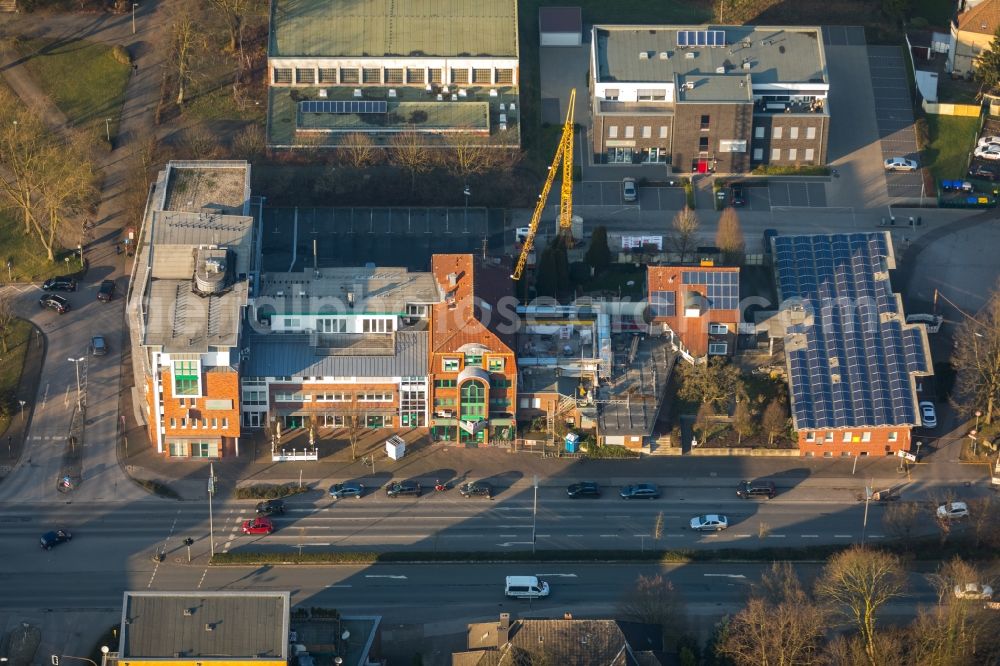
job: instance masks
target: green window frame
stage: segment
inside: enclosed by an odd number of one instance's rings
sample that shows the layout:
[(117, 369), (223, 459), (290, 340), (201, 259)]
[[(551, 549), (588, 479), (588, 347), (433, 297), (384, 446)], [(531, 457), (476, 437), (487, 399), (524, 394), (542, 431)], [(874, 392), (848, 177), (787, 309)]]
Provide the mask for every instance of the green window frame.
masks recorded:
[(486, 415), (486, 389), (482, 384), (476, 381), (469, 381), (462, 385), (460, 392), (460, 418), (463, 420), (478, 420), (482, 418)]
[(442, 372), (459, 372), (460, 363), (459, 359), (455, 358), (444, 358), (442, 361)]
[(505, 359), (502, 357), (490, 357), (488, 360), (488, 371), (493, 372), (503, 372), (505, 365)]
[(457, 381), (453, 379), (439, 379), (435, 381), (435, 388), (455, 388), (457, 384)]
[(478, 354), (465, 354), (465, 366), (481, 366), (482, 362), (482, 355), (477, 353)]
[(173, 392), (175, 396), (196, 396), (200, 395), (200, 365), (198, 361), (190, 360), (191, 361), (179, 360), (173, 362), (173, 379), (174, 383)]

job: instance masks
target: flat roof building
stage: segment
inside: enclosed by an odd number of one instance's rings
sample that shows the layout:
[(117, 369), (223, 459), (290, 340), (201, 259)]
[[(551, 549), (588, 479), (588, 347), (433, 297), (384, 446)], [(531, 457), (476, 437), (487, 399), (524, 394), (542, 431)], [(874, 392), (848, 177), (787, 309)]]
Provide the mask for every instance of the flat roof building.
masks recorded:
[(272, 3), (268, 57), (269, 103), (268, 141), (273, 147), (344, 145), (354, 132), (375, 137), (377, 146), (386, 144), (394, 134), (406, 131), (417, 132), (429, 146), (448, 145), (457, 135), (478, 137), (490, 145), (515, 147), (519, 144), (518, 117), (519, 58), (516, 1), (436, 0), (276, 0)]
[(796, 165), (825, 164), (829, 117), (825, 108), (830, 86), (821, 31), (815, 27), (595, 25), (592, 29), (591, 54), (591, 85), (595, 158), (607, 162), (663, 162), (672, 164), (675, 172), (744, 172), (759, 164)]

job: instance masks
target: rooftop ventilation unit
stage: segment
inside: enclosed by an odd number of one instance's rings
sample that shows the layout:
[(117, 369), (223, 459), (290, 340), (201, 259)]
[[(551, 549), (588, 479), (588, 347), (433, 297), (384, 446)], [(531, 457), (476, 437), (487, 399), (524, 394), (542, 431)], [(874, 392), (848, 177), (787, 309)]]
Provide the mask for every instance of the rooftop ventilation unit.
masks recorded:
[(325, 89), (319, 89), (317, 92), (319, 98), (324, 98), (324, 99), (328, 97), (328, 91)]
[(694, 59), (697, 57), (697, 53), (692, 51), (689, 51), (685, 53), (685, 58), (688, 59)]
[(725, 74), (726, 72), (726, 67), (724, 66), (720, 66), (715, 69), (716, 74)]
[(195, 289), (199, 294), (209, 295), (221, 293), (227, 286), (228, 251), (224, 249), (210, 248), (200, 248), (196, 250), (194, 280)]
[(750, 61), (746, 61), (742, 63), (742, 69), (745, 71), (750, 71), (752, 66), (752, 64)]
[(694, 82), (685, 82), (682, 86), (683, 89), (688, 90), (693, 90), (695, 86)]
[(670, 53), (666, 51), (664, 51), (659, 53), (659, 59), (662, 60), (666, 60), (670, 58)]
[(639, 54), (639, 59), (642, 60), (648, 60), (649, 58), (649, 52), (647, 51), (640, 51)]

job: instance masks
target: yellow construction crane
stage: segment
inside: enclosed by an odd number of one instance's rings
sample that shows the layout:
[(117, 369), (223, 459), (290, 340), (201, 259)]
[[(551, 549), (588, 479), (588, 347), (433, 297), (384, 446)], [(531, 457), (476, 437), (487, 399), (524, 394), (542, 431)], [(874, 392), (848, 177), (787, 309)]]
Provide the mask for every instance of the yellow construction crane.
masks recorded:
[(560, 197), (559, 226), (560, 234), (567, 243), (572, 243), (572, 201), (574, 126), (574, 111), (576, 92), (575, 87), (570, 93), (568, 109), (560, 141), (530, 222), (530, 226), (514, 271), (511, 276), (514, 281), (521, 278), (534, 242), (540, 220), (542, 214), (559, 166), (562, 161), (562, 181)]

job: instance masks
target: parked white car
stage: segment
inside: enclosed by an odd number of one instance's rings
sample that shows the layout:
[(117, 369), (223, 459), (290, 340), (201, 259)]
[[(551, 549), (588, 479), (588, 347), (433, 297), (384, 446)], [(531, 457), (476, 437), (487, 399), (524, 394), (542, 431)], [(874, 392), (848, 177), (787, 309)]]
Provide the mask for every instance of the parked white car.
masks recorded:
[(936, 512), (938, 519), (945, 520), (959, 519), (968, 517), (969, 513), (966, 502), (952, 502), (938, 507)]
[(975, 583), (967, 583), (964, 585), (954, 585), (954, 596), (959, 599), (982, 600), (988, 600), (992, 599), (993, 593), (992, 587), (988, 585)]
[(726, 516), (720, 515), (710, 514), (695, 517), (690, 520), (690, 529), (698, 531), (720, 531), (728, 528), (728, 520)]
[(919, 404), (921, 415), (921, 420), (923, 427), (932, 429), (936, 427), (937, 425), (936, 411), (933, 403), (929, 401), (921, 401)]
[(974, 156), (981, 159), (992, 160), (1000, 160), (1000, 144), (989, 144), (985, 146), (978, 146), (974, 151)]
[(986, 146), (990, 144), (995, 144), (1000, 145), (1000, 136), (984, 136), (979, 139), (976, 146)]
[(915, 171), (918, 167), (917, 162), (903, 157), (894, 157), (884, 160), (884, 166), (885, 170), (890, 171)]

